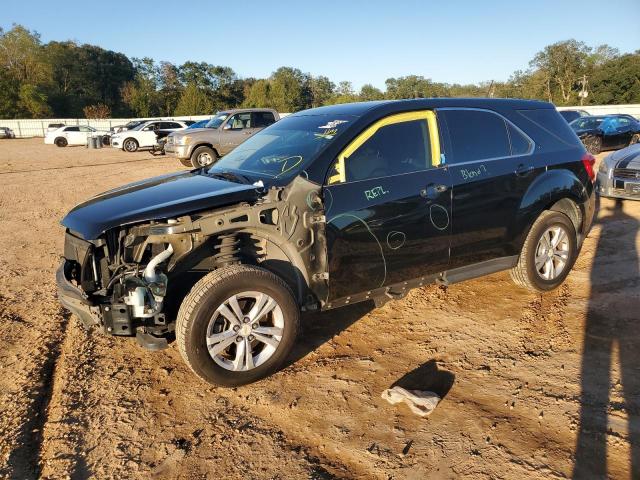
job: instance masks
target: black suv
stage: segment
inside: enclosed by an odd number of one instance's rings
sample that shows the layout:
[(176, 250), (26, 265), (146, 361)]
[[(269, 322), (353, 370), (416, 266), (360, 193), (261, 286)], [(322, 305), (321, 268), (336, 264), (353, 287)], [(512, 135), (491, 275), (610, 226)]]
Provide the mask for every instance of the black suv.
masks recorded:
[(228, 386), (249, 383), (274, 372), (289, 354), (298, 332), (300, 310), (326, 310), (366, 300), (379, 304), (402, 297), (412, 288), (434, 282), (449, 284), (510, 268), (515, 283), (539, 292), (557, 288), (568, 275), (590, 226), (594, 210), (594, 159), (551, 104), (531, 101), (492, 99), (424, 99), (372, 102), (323, 107), (293, 114), (261, 131), (212, 166), (158, 177), (106, 192), (74, 208), (61, 222), (67, 228), (63, 263), (57, 274), (61, 303), (89, 325), (98, 325), (112, 335), (136, 336), (140, 344), (156, 350), (175, 338), (182, 356), (195, 373), (207, 381)]

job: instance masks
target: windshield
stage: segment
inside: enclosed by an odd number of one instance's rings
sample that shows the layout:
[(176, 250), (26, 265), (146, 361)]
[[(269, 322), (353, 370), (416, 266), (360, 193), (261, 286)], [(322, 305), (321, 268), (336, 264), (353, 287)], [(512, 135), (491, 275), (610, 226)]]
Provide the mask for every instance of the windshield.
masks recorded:
[(606, 117), (595, 117), (582, 117), (577, 119), (570, 123), (570, 125), (574, 130), (583, 129), (590, 129), (599, 128), (602, 123)]
[(228, 113), (218, 113), (218, 114), (208, 121), (204, 128), (219, 128), (224, 121), (228, 116)]
[(218, 161), (208, 172), (217, 173), (230, 170), (246, 173), (257, 178), (287, 178), (298, 174), (337, 136), (341, 134), (352, 120), (352, 117), (344, 116), (337, 118), (333, 115), (317, 115), (313, 116), (294, 116), (285, 118), (256, 134)]

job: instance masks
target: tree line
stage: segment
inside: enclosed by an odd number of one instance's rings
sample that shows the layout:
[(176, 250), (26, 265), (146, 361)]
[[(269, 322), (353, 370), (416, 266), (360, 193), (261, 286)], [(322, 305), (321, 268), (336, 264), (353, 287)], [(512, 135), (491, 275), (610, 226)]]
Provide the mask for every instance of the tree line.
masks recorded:
[[(438, 97), (494, 97), (540, 99), (560, 105), (640, 103), (640, 50), (626, 55), (607, 45), (591, 47), (583, 42), (572, 39), (548, 45), (536, 54), (525, 71), (516, 71), (506, 82), (490, 81), (464, 85), (436, 82), (423, 76), (413, 75), (386, 79), (384, 92), (369, 83), (356, 92), (349, 81), (333, 82), (326, 76), (314, 76), (292, 67), (280, 67), (267, 78), (241, 78), (229, 67), (189, 61), (180, 65), (148, 58), (134, 58), (96, 46), (68, 41), (42, 43), (39, 33), (14, 24), (10, 30), (0, 29), (0, 118), (36, 118), (59, 117), (66, 118), (141, 117), (210, 114), (219, 110), (236, 107), (270, 107), (282, 112), (290, 112), (330, 104), (369, 100)], [(579, 95), (584, 89), (589, 93), (585, 99)]]

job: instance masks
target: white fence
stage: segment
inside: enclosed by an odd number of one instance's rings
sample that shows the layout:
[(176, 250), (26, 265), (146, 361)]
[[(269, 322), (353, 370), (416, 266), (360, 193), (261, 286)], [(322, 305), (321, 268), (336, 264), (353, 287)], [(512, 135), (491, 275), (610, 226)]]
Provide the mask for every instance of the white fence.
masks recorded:
[[(12, 129), (17, 137), (21, 138), (32, 137), (44, 137), (49, 124), (60, 123), (67, 125), (87, 125), (102, 130), (110, 130), (113, 126), (123, 125), (137, 118), (116, 118), (95, 120), (87, 119), (63, 119), (26, 119), (4, 120), (0, 119), (0, 127), (7, 127)], [(640, 119), (640, 104), (628, 104), (626, 105), (610, 105), (588, 106), (558, 107), (558, 110), (564, 110), (579, 109), (584, 110), (593, 115), (616, 114), (629, 114)], [(162, 117), (157, 119), (169, 120), (171, 119), (184, 120), (192, 120), (197, 121), (209, 118), (213, 115), (201, 115), (199, 116), (190, 116)], [(280, 113), (280, 118), (285, 117), (289, 113)]]
[(577, 109), (586, 111), (592, 115), (622, 114), (628, 114), (640, 119), (640, 104), (627, 104), (625, 105), (604, 105), (563, 107), (557, 107), (558, 110), (572, 110)]

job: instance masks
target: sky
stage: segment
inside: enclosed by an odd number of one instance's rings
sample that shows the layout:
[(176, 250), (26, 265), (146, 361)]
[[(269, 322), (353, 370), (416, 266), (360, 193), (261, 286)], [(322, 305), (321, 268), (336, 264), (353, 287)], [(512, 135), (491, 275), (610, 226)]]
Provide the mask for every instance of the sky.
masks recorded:
[(0, 10), (0, 26), (6, 30), (15, 22), (40, 33), (43, 41), (68, 40), (93, 44), (134, 57), (149, 57), (179, 64), (189, 60), (232, 67), (240, 77), (267, 77), (280, 66), (292, 66), (314, 75), (325, 75), (335, 82), (350, 80), (357, 90), (366, 82), (384, 90), (386, 78), (415, 74), (440, 82), (455, 83), (474, 83), (491, 80), (506, 81), (515, 70), (526, 69), (533, 56), (546, 45), (573, 37), (592, 46), (607, 43), (625, 53), (640, 49), (639, 0), (539, 0), (533, 1), (395, 0), (289, 1), (225, 0), (152, 1), (143, 0), (92, 2), (69, 0), (4, 0)]

